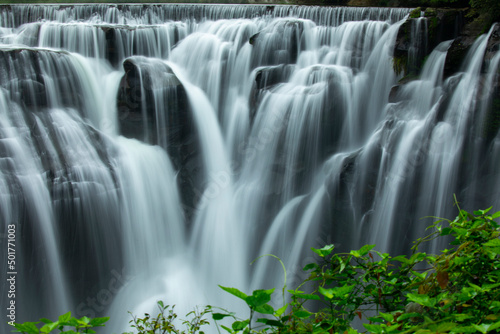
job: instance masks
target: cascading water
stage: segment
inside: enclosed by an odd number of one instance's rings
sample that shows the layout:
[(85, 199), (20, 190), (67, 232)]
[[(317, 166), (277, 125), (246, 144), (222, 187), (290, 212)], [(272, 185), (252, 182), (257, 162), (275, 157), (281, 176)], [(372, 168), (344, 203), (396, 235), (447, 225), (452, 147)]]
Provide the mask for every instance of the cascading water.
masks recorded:
[[(500, 144), (497, 124), (498, 93), (496, 89), (500, 52), (483, 65), (489, 34), (479, 38), (459, 73), (445, 79), (442, 72), (450, 42), (443, 42), (430, 54), (419, 78), (395, 89), (399, 76), (394, 72), (392, 58), (396, 37), (410, 9), (342, 8), (288, 6), (202, 5), (92, 5), (54, 6), (9, 5), (0, 8), (0, 217), (7, 241), (7, 227), (15, 225), (16, 251), (16, 297), (1, 299), (4, 311), (15, 299), (17, 322), (57, 316), (70, 310), (77, 316), (111, 315), (109, 333), (128, 330), (129, 311), (138, 315), (152, 310), (157, 299), (176, 305), (181, 315), (198, 305), (210, 304), (237, 310), (242, 306), (217, 288), (217, 283), (247, 291), (281, 285), (282, 269), (273, 259), (263, 258), (249, 266), (254, 258), (270, 252), (282, 258), (289, 272), (288, 286), (304, 277), (300, 268), (311, 260), (307, 249), (333, 243), (342, 250), (374, 242), (380, 250), (404, 253), (426, 226), (421, 216), (453, 216), (453, 193), (465, 207), (498, 207)], [(2, 257), (2, 292), (10, 289), (7, 258)], [(425, 39), (412, 33), (411, 53), (418, 56)], [(427, 24), (420, 18), (414, 31)]]

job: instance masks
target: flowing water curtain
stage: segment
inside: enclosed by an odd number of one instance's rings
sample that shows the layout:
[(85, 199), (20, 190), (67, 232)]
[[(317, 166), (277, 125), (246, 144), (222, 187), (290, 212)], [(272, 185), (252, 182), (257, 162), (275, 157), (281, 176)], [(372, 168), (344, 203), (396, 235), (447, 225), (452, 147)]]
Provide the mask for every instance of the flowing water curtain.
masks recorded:
[[(484, 204), (473, 195), (485, 190), (494, 197), (497, 181), (498, 141), (496, 129), (482, 127), (491, 118), (492, 90), (485, 89), (494, 82), (500, 55), (491, 57), (483, 86), (480, 68), (488, 36), (482, 36), (460, 73), (444, 79), (442, 71), (449, 43), (442, 44), (429, 57), (419, 79), (393, 90), (399, 78), (393, 69), (392, 56), (398, 30), (410, 9), (342, 8), (294, 6), (128, 5), (14, 5), (0, 7), (3, 67), (1, 83), (4, 111), (1, 124), (5, 139), (0, 183), (10, 190), (2, 194), (1, 217), (22, 223), (29, 232), (44, 228), (41, 236), (30, 238), (24, 234), (26, 247), (32, 239), (43, 254), (50, 254), (51, 261), (40, 268), (39, 259), (21, 253), (25, 266), (46, 274), (41, 281), (48, 294), (55, 293), (60, 307), (74, 307), (78, 316), (108, 313), (115, 319), (110, 331), (126, 331), (127, 311), (139, 314), (152, 311), (158, 298), (189, 312), (193, 305), (207, 303), (236, 309), (215, 288), (219, 283), (245, 290), (281, 285), (282, 273), (279, 264), (261, 258), (252, 268), (246, 265), (260, 254), (273, 253), (281, 257), (289, 270), (289, 282), (300, 282), (302, 265), (311, 261), (304, 252), (331, 242), (346, 250), (368, 242), (379, 244), (381, 250), (408, 251), (407, 241), (421, 235), (419, 217), (451, 212), (452, 194), (457, 191), (467, 203)], [(52, 305), (24, 304), (28, 297), (20, 296), (27, 321), (48, 315), (40, 311), (65, 312)], [(422, 35), (412, 35), (412, 52), (420, 56)], [(481, 111), (480, 121), (469, 127), (475, 109)], [(425, 19), (419, 19), (413, 32), (425, 31)], [(27, 292), (31, 283), (25, 275), (19, 282)]]

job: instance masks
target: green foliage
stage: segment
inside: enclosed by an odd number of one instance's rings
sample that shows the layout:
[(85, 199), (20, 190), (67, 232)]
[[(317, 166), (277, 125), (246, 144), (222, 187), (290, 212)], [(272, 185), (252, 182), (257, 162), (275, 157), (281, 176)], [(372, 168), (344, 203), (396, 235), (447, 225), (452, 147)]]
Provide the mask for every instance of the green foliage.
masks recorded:
[(92, 328), (104, 326), (110, 317), (94, 318), (83, 317), (79, 319), (71, 316), (71, 312), (69, 312), (60, 316), (57, 321), (53, 321), (43, 318), (38, 322), (15, 323), (13, 332), (28, 334), (44, 334), (53, 332), (57, 330), (61, 333), (71, 334), (78, 333), (83, 333), (87, 334), (96, 333)]
[(478, 14), (485, 24), (485, 30), (488, 30), (491, 25), (495, 22), (500, 21), (500, 1), (496, 0), (470, 0), (470, 5), (473, 10)]
[[(473, 215), (460, 209), (458, 217), (452, 221), (440, 220), (432, 225), (433, 233), (416, 241), (412, 256), (393, 256), (373, 250), (374, 245), (367, 245), (347, 253), (335, 253), (332, 245), (311, 250), (319, 256), (319, 261), (305, 265), (304, 270), (311, 272), (309, 276), (296, 290), (288, 290), (290, 301), (277, 311), (268, 304), (273, 290), (257, 290), (250, 296), (236, 289), (221, 287), (226, 291), (246, 301), (251, 310), (249, 319), (234, 321), (232, 328), (223, 327), (230, 333), (358, 333), (350, 325), (356, 317), (364, 321), (365, 330), (370, 333), (454, 333), (487, 332), (496, 333), (500, 326), (500, 229), (494, 219), (500, 217), (500, 212), (489, 215), (489, 209), (475, 211)], [(438, 255), (430, 255), (417, 251), (420, 244), (437, 238), (451, 238), (450, 249), (445, 249)], [(313, 300), (322, 304), (323, 308), (318, 311), (306, 306), (306, 302)], [(255, 313), (263, 315), (255, 321), (259, 326), (251, 327)]]
[[(133, 319), (130, 321), (132, 329), (134, 327), (138, 334), (158, 334), (173, 333), (177, 334), (192, 333), (198, 333), (203, 334), (201, 327), (210, 323), (203, 317), (207, 314), (212, 312), (212, 306), (207, 306), (200, 312), (196, 310), (190, 312), (186, 316), (191, 318), (188, 320), (181, 320), (183, 325), (186, 327), (186, 331), (179, 330), (174, 323), (178, 316), (174, 311), (175, 306), (165, 305), (162, 301), (158, 301), (157, 304), (159, 312), (156, 318), (146, 313), (143, 318), (139, 318), (131, 314)], [(131, 332), (123, 334), (133, 334)]]
[(406, 55), (402, 55), (400, 56), (394, 56), (392, 60), (393, 62), (393, 66), (394, 72), (398, 75), (406, 75), (408, 71), (407, 66), (408, 61), (408, 57)]
[[(286, 290), (286, 277), (282, 291), (282, 306), (276, 309), (271, 304), (275, 289), (255, 290), (250, 295), (235, 288), (220, 286), (222, 290), (244, 301), (250, 310), (248, 319), (240, 319), (233, 313), (208, 306), (201, 310), (188, 313), (189, 320), (180, 320), (186, 329), (180, 331), (173, 322), (178, 321), (173, 308), (158, 301), (159, 313), (155, 318), (146, 313), (143, 319), (134, 316), (131, 325), (140, 334), (152, 334), (167, 333), (186, 334), (203, 333), (201, 327), (210, 324), (206, 317), (209, 313), (219, 332), (236, 333), (359, 333), (351, 324), (358, 317), (363, 323), (365, 333), (499, 333), (500, 326), (500, 226), (493, 220), (500, 217), (500, 212), (489, 214), (491, 208), (471, 213), (461, 210), (454, 220), (439, 220), (430, 226), (432, 233), (415, 241), (411, 256), (394, 256), (374, 250), (375, 245), (367, 245), (347, 253), (336, 253), (332, 244), (312, 251), (318, 256), (318, 260), (306, 265), (303, 270), (309, 273), (309, 277), (293, 290)], [(77, 331), (66, 331), (62, 333), (94, 333), (90, 327), (102, 326), (109, 318), (75, 319), (69, 313), (60, 317), (56, 323), (42, 318), (45, 325), (39, 329), (36, 323), (16, 324), (16, 331), (29, 334), (48, 333), (57, 328), (62, 331), (64, 326), (74, 326)], [(449, 243), (449, 247), (435, 256), (417, 250), (421, 245), (437, 238)]]

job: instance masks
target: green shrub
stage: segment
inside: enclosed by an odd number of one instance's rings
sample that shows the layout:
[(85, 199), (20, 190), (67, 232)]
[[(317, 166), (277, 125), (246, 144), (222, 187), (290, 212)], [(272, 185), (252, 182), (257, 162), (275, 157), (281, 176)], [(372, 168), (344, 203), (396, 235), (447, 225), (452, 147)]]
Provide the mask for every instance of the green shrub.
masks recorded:
[[(156, 318), (152, 317), (148, 314), (144, 314), (144, 318), (138, 318), (131, 314), (133, 319), (130, 322), (132, 327), (136, 329), (138, 333), (156, 334), (173, 333), (177, 334), (186, 333), (198, 333), (203, 334), (201, 327), (210, 323), (207, 320), (203, 318), (206, 314), (212, 312), (210, 306), (206, 306), (203, 311), (199, 312), (197, 310), (189, 312), (186, 316), (192, 318), (189, 320), (182, 320), (182, 324), (186, 326), (187, 332), (177, 329), (174, 323), (178, 316), (174, 311), (175, 306), (165, 305), (162, 301), (158, 301), (157, 305), (159, 309), (159, 313)], [(123, 334), (133, 334), (131, 332)]]
[[(488, 216), (488, 210), (479, 210), (472, 214), (460, 209), (459, 216), (452, 221), (440, 220), (431, 226), (435, 231), (427, 237), (416, 240), (412, 256), (393, 256), (373, 250), (374, 245), (368, 245), (348, 253), (334, 253), (332, 245), (313, 250), (319, 257), (319, 261), (306, 265), (304, 269), (311, 274), (296, 290), (288, 290), (292, 300), (276, 311), (269, 304), (273, 290), (256, 290), (249, 296), (236, 289), (223, 287), (224, 290), (246, 301), (251, 311), (249, 319), (235, 321), (228, 333), (257, 333), (251, 326), (256, 313), (267, 316), (256, 320), (264, 327), (254, 327), (266, 333), (357, 333), (350, 325), (356, 316), (365, 321), (364, 326), (369, 333), (448, 333), (495, 332), (500, 326), (500, 253), (499, 225), (493, 219), (500, 217), (500, 212)], [(450, 249), (445, 249), (438, 255), (430, 255), (418, 251), (418, 245), (436, 238), (451, 238)], [(318, 311), (314, 311), (304, 305), (311, 300), (320, 301), (326, 307)]]
[[(234, 313), (206, 306), (202, 311), (194, 311), (187, 314), (188, 320), (181, 320), (186, 330), (179, 330), (174, 323), (177, 317), (173, 308), (158, 301), (160, 312), (156, 318), (146, 314), (144, 318), (133, 317), (131, 324), (140, 334), (174, 333), (179, 334), (203, 333), (201, 328), (210, 322), (205, 318), (209, 315), (219, 331), (223, 330), (230, 333), (359, 333), (351, 324), (356, 317), (363, 321), (364, 333), (497, 333), (500, 325), (500, 226), (493, 220), (500, 217), (500, 213), (488, 214), (490, 209), (476, 211), (472, 214), (461, 209), (454, 220), (439, 220), (429, 227), (433, 232), (415, 242), (410, 256), (391, 256), (374, 250), (375, 245), (367, 245), (347, 253), (335, 253), (333, 245), (328, 245), (320, 249), (311, 248), (318, 255), (318, 260), (305, 266), (304, 270), (309, 272), (309, 277), (293, 290), (287, 289), (285, 272), (285, 283), (281, 290), (282, 307), (275, 309), (270, 305), (275, 289), (257, 290), (247, 294), (235, 288), (219, 286), (225, 291), (245, 301), (250, 311), (247, 319), (237, 318)], [(77, 332), (70, 330), (62, 333), (93, 333), (91, 327), (102, 326), (109, 318), (75, 319), (68, 313), (55, 322), (45, 319), (40, 320), (46, 324), (40, 330), (35, 323), (15, 324), (16, 332), (33, 334), (48, 333), (57, 328), (62, 332), (64, 326), (74, 326)], [(420, 245), (438, 238), (450, 246), (434, 256), (417, 250)], [(223, 319), (232, 323), (220, 324)]]
[(68, 334), (81, 333), (89, 334), (96, 333), (92, 328), (104, 326), (110, 317), (94, 318), (83, 317), (79, 319), (71, 316), (71, 311), (65, 314), (60, 316), (57, 321), (53, 321), (43, 318), (38, 322), (26, 322), (21, 324), (15, 323), (14, 325), (15, 329), (11, 332), (15, 332), (29, 334), (41, 334), (50, 333), (56, 330), (62, 333)]

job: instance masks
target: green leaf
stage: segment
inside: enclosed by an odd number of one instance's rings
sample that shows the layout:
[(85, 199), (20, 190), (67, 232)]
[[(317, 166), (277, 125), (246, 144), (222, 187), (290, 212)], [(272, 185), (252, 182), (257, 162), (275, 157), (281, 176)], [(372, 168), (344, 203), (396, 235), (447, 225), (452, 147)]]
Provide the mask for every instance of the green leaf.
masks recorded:
[(343, 298), (348, 294), (354, 289), (355, 285), (346, 285), (346, 286), (327, 289), (322, 288), (324, 287), (319, 286), (318, 290), (321, 294), (329, 299), (338, 298)]
[(233, 330), (238, 331), (242, 330), (249, 325), (249, 320), (244, 320), (246, 321), (237, 321), (233, 322), (232, 327)]
[(485, 249), (485, 250), (493, 252), (497, 254), (500, 254), (500, 239), (497, 238), (490, 240), (482, 245)]
[(221, 327), (222, 328), (228, 332), (229, 333), (234, 333), (232, 332), (234, 331), (229, 328), (223, 325), (220, 325)]
[(312, 294), (302, 294), (299, 296), (301, 299), (314, 300), (320, 300), (320, 297), (318, 295)]
[(231, 316), (233, 315), (229, 314), (215, 313), (214, 313), (212, 313), (212, 316), (213, 320), (221, 320), (226, 317)]
[(453, 230), (452, 228), (446, 227), (447, 228), (443, 228), (440, 234), (441, 236), (445, 236), (451, 234), (451, 233)]
[(296, 318), (303, 319), (309, 318), (309, 317), (314, 314), (306, 310), (297, 310), (299, 311), (295, 311), (293, 314)]
[(68, 313), (59, 316), (58, 320), (60, 323), (64, 323), (68, 322), (71, 318), (71, 312), (66, 312)]
[(453, 331), (455, 333), (477, 333), (477, 330), (472, 326), (464, 326), (462, 327), (455, 327)]
[(405, 264), (409, 263), (409, 260), (405, 257), (407, 256), (402, 255), (395, 257), (390, 260), (395, 261), (401, 262)]
[(85, 316), (79, 319), (77, 319), (78, 324), (87, 325), (88, 325), (91, 319)]
[(255, 306), (255, 311), (262, 314), (274, 314), (275, 311), (274, 310), (270, 305), (266, 304), (262, 305), (260, 305), (256, 307)]
[(324, 288), (320, 286), (318, 289), (319, 292), (324, 296), (329, 299), (332, 299), (334, 296), (332, 290), (333, 289), (324, 289)]
[(405, 313), (398, 317), (397, 320), (399, 322), (406, 320), (410, 318), (417, 318), (422, 316), (422, 314), (416, 312), (412, 312), (410, 313)]
[(496, 330), (494, 329), (500, 328), (500, 321), (497, 322), (493, 324), (491, 324), (490, 328), (489, 326), (489, 331)]
[(53, 321), (49, 319), (45, 318), (41, 318), (40, 321), (46, 324), (54, 323), (53, 322)]
[(49, 333), (53, 330), (57, 328), (59, 324), (59, 322), (52, 322), (54, 323), (46, 324), (40, 328), (40, 332), (43, 333)]
[(273, 289), (265, 290), (257, 290), (253, 291), (251, 296), (248, 296), (244, 298), (244, 299), (251, 308), (255, 308), (262, 305), (267, 304), (271, 299), (271, 295), (274, 291), (274, 287)]
[(460, 314), (453, 314), (453, 318), (456, 320), (454, 321), (461, 322), (468, 319), (473, 318), (473, 316), (468, 314), (463, 314), (464, 313)]
[(334, 245), (327, 245), (320, 249), (311, 248), (311, 250), (317, 254), (322, 257), (326, 257), (327, 256), (333, 251), (334, 247)]
[(482, 324), (478, 325), (474, 324), (471, 324), (475, 329), (482, 333), (487, 333), (491, 325), (492, 324)]
[(386, 321), (388, 322), (392, 322), (394, 320), (394, 316), (393, 315), (388, 313), (384, 313), (380, 312), (379, 315), (381, 317)]
[(482, 289), (486, 292), (489, 292), (490, 290), (500, 286), (500, 283), (496, 283), (494, 284), (486, 284), (482, 285)]
[(284, 306), (275, 311), (275, 315), (278, 317), (280, 317), (283, 313), (284, 315), (284, 313), (288, 307), (288, 305), (284, 305)]
[(310, 263), (305, 266), (304, 265), (303, 271), (306, 271), (319, 268), (319, 265), (315, 263)]
[(429, 307), (433, 308), (436, 304), (436, 298), (432, 298), (430, 297), (426, 294), (414, 294), (408, 293), (407, 298), (411, 301), (415, 302), (423, 306)]
[(467, 282), (474, 290), (478, 292), (482, 293), (485, 291), (482, 288), (477, 285), (474, 284), (470, 282)]
[(228, 287), (224, 287), (220, 285), (219, 286), (220, 288), (229, 293), (237, 297), (246, 301), (246, 299), (248, 296), (246, 294), (235, 288)]
[(500, 211), (499, 211), (495, 213), (491, 216), (491, 219), (495, 219), (499, 217), (500, 217)]
[(266, 324), (267, 325), (274, 327), (284, 327), (284, 324), (279, 321), (271, 319), (261, 318), (257, 320), (257, 322)]
[(363, 256), (369, 253), (369, 251), (373, 249), (376, 245), (365, 245), (359, 250), (359, 254), (360, 252), (361, 256)]
[(380, 325), (370, 324), (363, 324), (363, 325), (369, 332), (374, 333), (382, 333), (384, 332), (384, 328)]
[(384, 321), (385, 320), (381, 317), (376, 316), (374, 317), (370, 317), (367, 319), (371, 322), (369, 323), (383, 323)]
[(89, 324), (93, 327), (104, 326), (104, 322), (105, 323), (111, 318), (107, 317), (102, 317), (98, 318), (95, 318), (91, 319)]
[(29, 334), (38, 334), (39, 332), (39, 330), (37, 326), (35, 325), (39, 323), (40, 322), (26, 322), (22, 324), (18, 324), (16, 323), (14, 324), (15, 328), (21, 331), (21, 332), (25, 332)]
[(295, 290), (287, 290), (290, 294), (294, 296), (298, 296), (305, 293), (303, 292), (305, 291)]
[(445, 323), (438, 324), (438, 326), (432, 329), (437, 333), (444, 333), (449, 331), (457, 327), (457, 325), (456, 323), (449, 322)]

